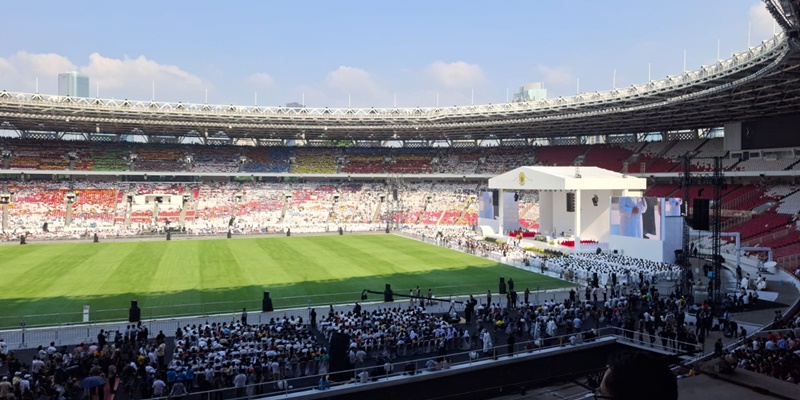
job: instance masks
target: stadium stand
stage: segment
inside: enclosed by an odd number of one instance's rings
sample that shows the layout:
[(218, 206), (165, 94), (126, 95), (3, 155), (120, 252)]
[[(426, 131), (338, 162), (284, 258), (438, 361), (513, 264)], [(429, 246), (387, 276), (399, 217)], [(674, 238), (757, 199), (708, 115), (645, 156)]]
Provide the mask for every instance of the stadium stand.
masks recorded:
[(290, 172), (295, 173), (330, 174), (338, 173), (337, 159), (340, 155), (339, 149), (333, 148), (301, 148), (294, 152), (294, 162), (291, 166)]
[(237, 148), (208, 146), (191, 146), (191, 157), (192, 162), (188, 164), (188, 172), (207, 172), (234, 173), (239, 171), (239, 153)]
[(534, 157), (534, 153), (531, 148), (521, 147), (511, 147), (507, 148), (488, 148), (482, 158), (483, 162), (479, 167), (478, 172), (482, 173), (497, 174), (503, 173), (523, 165), (529, 165), (533, 164)]
[(623, 163), (631, 157), (633, 153), (630, 149), (614, 145), (601, 144), (590, 146), (582, 163), (582, 165), (588, 165), (602, 168), (617, 172), (621, 171), (623, 167)]
[[(299, 231), (329, 231), (344, 227), (350, 230), (376, 230), (390, 221), (404, 225), (469, 226), (477, 224), (477, 203), (474, 198), (476, 182), (414, 182), (362, 181), (296, 182), (262, 181), (216, 182), (204, 178), (202, 182), (165, 184), (86, 181), (74, 180), (72, 185), (52, 182), (52, 175), (27, 182), (9, 182), (8, 190), (15, 193), (7, 212), (6, 236), (25, 231), (42, 238), (74, 237), (94, 230), (103, 235), (125, 235), (166, 229), (166, 222), (195, 234), (278, 232), (290, 227)], [(776, 149), (754, 153), (754, 158), (742, 160), (728, 155), (719, 139), (689, 139), (611, 144), (453, 148), (269, 147), (218, 145), (212, 146), (138, 143), (64, 141), (2, 138), (0, 143), (4, 156), (4, 168), (51, 171), (119, 171), (213, 173), (287, 173), (337, 175), (380, 173), (395, 176), (438, 173), (463, 175), (482, 174), (491, 176), (523, 165), (599, 166), (620, 171), (636, 173), (681, 172), (680, 156), (692, 153), (692, 172), (709, 174), (711, 157), (723, 157), (724, 167), (731, 171), (766, 172), (798, 168), (793, 149)], [(783, 238), (783, 231), (796, 232), (793, 216), (800, 210), (800, 195), (791, 180), (777, 179), (770, 181), (763, 176), (741, 182), (732, 179), (722, 193), (723, 229), (739, 231), (746, 240), (770, 236), (762, 245), (773, 245), (777, 256), (792, 255), (796, 242)], [(538, 208), (532, 194), (520, 192), (520, 223), (525, 229), (536, 230)], [(187, 196), (185, 204), (154, 204), (128, 203), (128, 196), (150, 193)], [(671, 179), (651, 179), (646, 195), (656, 197), (683, 196), (683, 190)], [(689, 199), (713, 197), (711, 185), (692, 185)], [(68, 207), (63, 197), (69, 189), (84, 193)], [(398, 185), (400, 202), (392, 202), (392, 185)], [(45, 221), (49, 226), (47, 234), (40, 230)]]
[(477, 172), (480, 158), (480, 153), (474, 149), (448, 149), (443, 154), (438, 157), (438, 164), (437, 173), (463, 174), (473, 174)]
[(155, 145), (151, 146), (143, 146), (136, 149), (136, 160), (134, 164), (135, 171), (159, 171), (168, 172), (181, 171), (185, 170), (186, 148), (182, 146), (170, 145)]
[(570, 166), (574, 165), (578, 157), (585, 154), (589, 147), (585, 145), (562, 145), (558, 146), (544, 146), (536, 148), (535, 159), (536, 165), (551, 166)]

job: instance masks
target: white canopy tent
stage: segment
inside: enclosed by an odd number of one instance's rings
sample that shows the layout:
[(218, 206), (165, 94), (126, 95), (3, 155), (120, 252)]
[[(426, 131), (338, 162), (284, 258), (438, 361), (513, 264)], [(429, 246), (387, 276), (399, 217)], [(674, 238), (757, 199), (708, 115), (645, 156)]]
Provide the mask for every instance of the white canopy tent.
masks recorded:
[[(539, 191), (540, 223), (541, 234), (552, 237), (565, 236), (559, 232), (573, 232), (576, 246), (579, 246), (581, 236), (603, 242), (607, 241), (610, 228), (610, 197), (628, 196), (642, 197), (647, 185), (646, 179), (631, 176), (595, 167), (565, 167), (523, 166), (489, 179), (489, 188), (500, 192), (498, 199), (498, 212), (494, 220), (479, 219), (479, 225), (488, 225), (497, 232), (504, 235), (510, 231), (519, 228), (518, 213), (511, 212), (512, 208), (505, 204), (509, 200), (513, 201), (513, 197), (503, 196), (501, 192)], [(569, 207), (568, 200), (574, 203), (574, 207)]]

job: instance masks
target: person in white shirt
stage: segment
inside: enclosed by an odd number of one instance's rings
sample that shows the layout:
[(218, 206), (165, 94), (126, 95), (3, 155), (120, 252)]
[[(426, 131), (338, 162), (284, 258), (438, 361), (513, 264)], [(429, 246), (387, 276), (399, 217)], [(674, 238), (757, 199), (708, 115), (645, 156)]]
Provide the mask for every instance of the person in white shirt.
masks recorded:
[(492, 339), (491, 334), (488, 330), (484, 330), (483, 334), (482, 334), (481, 338), (483, 342), (483, 351), (484, 353), (488, 353), (491, 349), (493, 344), (492, 343)]
[(548, 337), (553, 337), (556, 335), (557, 331), (557, 325), (554, 319), (551, 318), (547, 323), (545, 330)]

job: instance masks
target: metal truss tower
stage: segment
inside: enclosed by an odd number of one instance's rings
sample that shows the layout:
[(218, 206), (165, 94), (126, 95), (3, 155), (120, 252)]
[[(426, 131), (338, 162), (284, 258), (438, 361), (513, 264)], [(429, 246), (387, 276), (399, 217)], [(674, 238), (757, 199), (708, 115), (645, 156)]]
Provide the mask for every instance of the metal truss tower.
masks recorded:
[[(692, 267), (691, 258), (691, 248), (690, 227), (685, 217), (683, 223), (683, 239), (682, 243), (683, 257), (678, 261), (682, 268), (681, 279), (682, 285), (681, 289), (682, 293), (692, 296), (692, 285), (688, 280), (687, 276)], [(691, 156), (685, 155), (682, 161), (683, 173), (681, 181), (681, 185), (683, 189), (683, 201), (682, 203), (685, 208), (684, 216), (688, 218), (690, 207), (690, 189), (692, 180), (691, 169)]]
[(721, 255), (721, 241), (720, 237), (721, 231), (721, 221), (722, 215), (721, 211), (722, 195), (722, 191), (726, 186), (722, 172), (722, 161), (721, 157), (714, 157), (714, 172), (711, 180), (713, 188), (713, 196), (711, 221), (712, 237), (713, 287), (709, 295), (710, 300), (717, 304), (721, 304), (723, 297), (723, 292), (721, 274), (723, 259)]
[[(691, 165), (692, 156), (688, 154), (683, 157), (683, 173), (681, 183), (683, 190), (683, 203), (688, 213), (690, 206), (692, 185), (712, 185), (713, 196), (709, 210), (711, 238), (712, 243), (711, 254), (704, 254), (710, 257), (712, 264), (712, 283), (709, 287), (708, 300), (713, 303), (718, 304), (722, 302), (724, 294), (721, 277), (723, 258), (721, 254), (721, 247), (722, 191), (727, 187), (722, 171), (722, 157), (714, 157), (714, 168), (712, 176), (692, 176)], [(684, 293), (691, 294), (692, 288), (685, 276), (692, 267), (691, 260), (691, 248), (690, 225), (684, 221), (683, 230), (683, 252), (684, 256), (680, 264), (683, 268), (683, 287)], [(694, 214), (691, 218), (698, 218)]]

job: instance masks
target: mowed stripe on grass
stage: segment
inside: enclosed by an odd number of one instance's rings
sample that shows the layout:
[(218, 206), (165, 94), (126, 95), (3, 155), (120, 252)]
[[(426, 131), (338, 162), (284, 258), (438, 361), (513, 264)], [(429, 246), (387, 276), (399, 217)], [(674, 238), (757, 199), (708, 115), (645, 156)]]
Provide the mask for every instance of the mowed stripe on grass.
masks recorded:
[[(177, 240), (173, 241), (36, 244), (22, 246), (0, 246), (0, 270), (4, 271), (4, 279), (0, 280), (0, 317), (50, 313), (77, 313), (85, 303), (94, 310), (125, 309), (131, 299), (137, 299), (142, 309), (192, 304), (247, 301), (256, 306), (263, 291), (270, 291), (273, 298), (296, 297), (299, 305), (302, 297), (347, 293), (353, 293), (351, 302), (362, 289), (382, 290), (385, 283), (390, 283), (395, 291), (404, 294), (412, 287), (437, 288), (436, 294), (496, 291), (498, 276), (514, 277), (519, 292), (526, 286), (544, 289), (565, 286), (564, 282), (469, 255), (393, 235), (348, 235), (338, 236), (276, 237), (226, 240)], [(289, 305), (285, 302), (276, 301), (276, 306)], [(202, 307), (197, 313), (209, 311)]]

